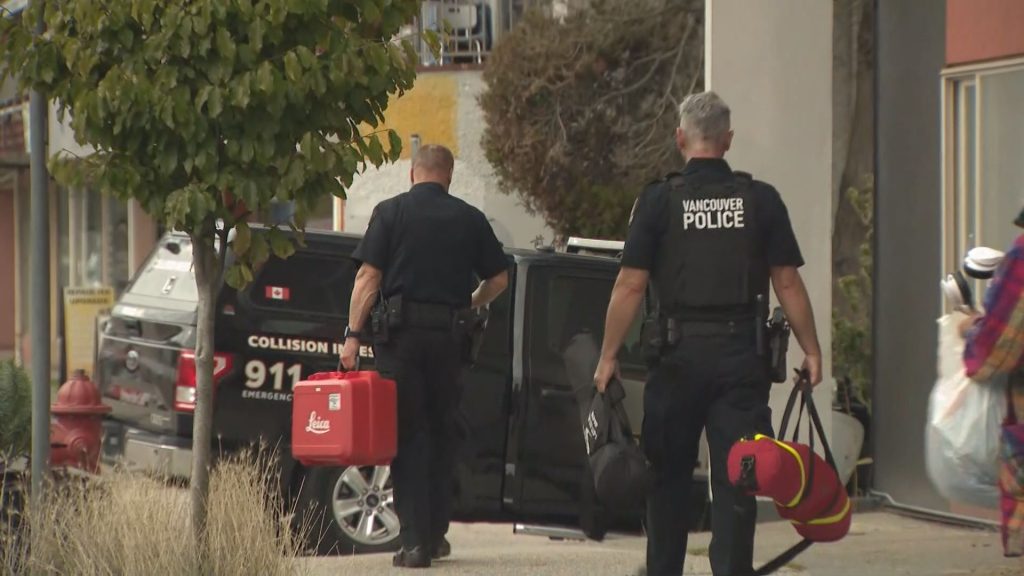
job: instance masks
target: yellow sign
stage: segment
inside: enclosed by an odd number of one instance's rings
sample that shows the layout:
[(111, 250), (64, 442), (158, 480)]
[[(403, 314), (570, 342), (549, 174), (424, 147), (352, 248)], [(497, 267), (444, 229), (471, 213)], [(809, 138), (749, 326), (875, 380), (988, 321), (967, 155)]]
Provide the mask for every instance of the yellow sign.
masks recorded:
[(114, 289), (107, 287), (88, 288), (84, 287), (69, 287), (64, 289), (64, 340), (68, 375), (73, 374), (75, 370), (83, 370), (93, 379), (94, 348), (96, 336), (96, 317), (108, 313), (115, 301)]
[[(419, 134), (422, 144), (436, 144), (448, 147), (457, 158), (459, 154), (459, 144), (457, 130), (457, 116), (459, 100), (459, 87), (457, 75), (450, 73), (433, 72), (421, 74), (417, 77), (413, 88), (400, 97), (392, 97), (385, 113), (385, 121), (375, 129), (365, 125), (360, 128), (363, 135), (376, 131), (390, 129), (395, 130), (404, 142), (401, 158), (406, 159), (411, 158), (410, 138), (414, 134)], [(386, 143), (385, 137), (381, 142)]]

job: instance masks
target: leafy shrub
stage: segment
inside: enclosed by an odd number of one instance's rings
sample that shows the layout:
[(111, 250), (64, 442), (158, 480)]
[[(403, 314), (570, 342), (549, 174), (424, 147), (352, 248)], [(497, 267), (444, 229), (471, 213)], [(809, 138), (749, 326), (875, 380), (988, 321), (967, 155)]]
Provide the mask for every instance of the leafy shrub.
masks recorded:
[(30, 380), (26, 372), (11, 360), (0, 362), (0, 462), (7, 463), (27, 455), (31, 447), (31, 389)]
[(837, 279), (839, 287), (846, 300), (847, 311), (834, 310), (832, 318), (833, 328), (833, 338), (832, 342), (834, 371), (837, 376), (848, 378), (851, 388), (850, 393), (869, 408), (871, 397), (872, 353), (872, 300), (873, 254), (872, 250), (873, 230), (874, 186), (870, 180), (862, 189), (850, 188), (844, 198), (855, 210), (866, 230), (860, 249), (858, 271)]

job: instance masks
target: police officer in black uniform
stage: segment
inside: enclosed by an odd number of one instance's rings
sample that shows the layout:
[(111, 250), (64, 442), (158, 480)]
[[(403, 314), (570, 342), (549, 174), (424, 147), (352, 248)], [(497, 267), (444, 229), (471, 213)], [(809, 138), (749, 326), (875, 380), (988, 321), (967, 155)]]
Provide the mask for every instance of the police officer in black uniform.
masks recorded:
[[(366, 341), (371, 310), (376, 368), (397, 382), (399, 427), (397, 455), (391, 465), (396, 510), (400, 520), (402, 548), (394, 557), (394, 566), (414, 568), (429, 567), (432, 560), (449, 555), (450, 546), (446, 539), (452, 504), (452, 484), (457, 435), (455, 416), (460, 398), (459, 377), (468, 350), (460, 316), (491, 303), (508, 285), (507, 259), (484, 213), (448, 193), (454, 166), (453, 154), (443, 146), (423, 146), (413, 160), (411, 190), (380, 203), (374, 210), (364, 238), (352, 256), (362, 262), (355, 281), (341, 362), (349, 369), (354, 366), (361, 339)], [(474, 275), (484, 279), (473, 292)]]
[(770, 281), (806, 356), (804, 365), (815, 385), (821, 380), (821, 356), (808, 295), (797, 269), (804, 264), (782, 199), (774, 187), (732, 170), (723, 157), (732, 141), (729, 107), (713, 91), (687, 96), (680, 108), (681, 123), (676, 132), (676, 145), (687, 160), (684, 169), (646, 187), (635, 203), (618, 277), (608, 309), (602, 355), (594, 379), (600, 391), (616, 373), (616, 354), (642, 303), (650, 280), (652, 300), (658, 305), (657, 317), (648, 317), (650, 371), (644, 394), (643, 446), (656, 476), (647, 507), (647, 575), (674, 576), (682, 574), (686, 550), (690, 487), (702, 430), (706, 430), (710, 449), (713, 498), (710, 560), (715, 576), (744, 576), (752, 573), (756, 504), (754, 498), (742, 496), (728, 483), (727, 458), (731, 446), (742, 437), (756, 433), (772, 434), (769, 394), (771, 385), (767, 357), (759, 348), (767, 310), (767, 293)]

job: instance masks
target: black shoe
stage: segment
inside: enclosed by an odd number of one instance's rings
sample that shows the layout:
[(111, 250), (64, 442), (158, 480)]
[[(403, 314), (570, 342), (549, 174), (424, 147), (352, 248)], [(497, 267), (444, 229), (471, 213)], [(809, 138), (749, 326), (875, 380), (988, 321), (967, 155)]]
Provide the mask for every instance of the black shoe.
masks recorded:
[(410, 550), (402, 549), (393, 556), (393, 566), (403, 568), (429, 568), (431, 565), (431, 559), (426, 550), (422, 547), (416, 547)]
[(437, 560), (449, 557), (451, 554), (451, 546), (446, 538), (442, 537), (441, 541), (434, 546), (431, 555), (432, 559)]

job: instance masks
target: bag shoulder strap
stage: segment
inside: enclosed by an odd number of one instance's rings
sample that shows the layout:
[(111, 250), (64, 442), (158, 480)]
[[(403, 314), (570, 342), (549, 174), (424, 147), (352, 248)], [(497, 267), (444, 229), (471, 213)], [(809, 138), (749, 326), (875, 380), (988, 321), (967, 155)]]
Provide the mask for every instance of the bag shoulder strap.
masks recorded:
[(625, 390), (620, 380), (615, 376), (609, 383), (603, 396), (604, 403), (608, 410), (609, 417), (614, 416), (622, 427), (617, 427), (624, 437), (630, 438), (633, 434), (633, 430), (627, 413), (624, 406), (623, 401), (625, 397)]
[(810, 419), (811, 425), (809, 444), (813, 447), (815, 433), (821, 442), (826, 461), (835, 469), (838, 470), (830, 447), (824, 432), (824, 427), (813, 399), (812, 388), (806, 374), (797, 369), (798, 379), (791, 393), (784, 411), (778, 437), (783, 440), (789, 428), (789, 422), (798, 397), (801, 401), (801, 407), (797, 422), (792, 437), (795, 442), (799, 429), (799, 419), (805, 409)]
[[(809, 444), (811, 456), (808, 468), (808, 480), (805, 485), (803, 497), (813, 484), (815, 461), (813, 457), (816, 435), (820, 439), (827, 463), (838, 473), (838, 469), (826, 437), (821, 419), (813, 400), (812, 389), (808, 376), (805, 371), (797, 370), (798, 379), (788, 400), (783, 416), (778, 436), (783, 439), (788, 429), (789, 421), (798, 397), (801, 399), (801, 406), (797, 421), (793, 431), (793, 441), (796, 441), (800, 423), (800, 417), (805, 409), (809, 416), (811, 428), (809, 432)], [(815, 542), (805, 538), (780, 554), (755, 571), (754, 576), (765, 576), (773, 573), (788, 564), (796, 557), (810, 547)], [(829, 508), (835, 503), (829, 503)]]
[(753, 576), (765, 576), (773, 573), (787, 565), (800, 554), (809, 548), (814, 542), (808, 539), (803, 539), (755, 571)]

